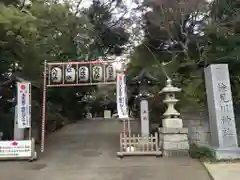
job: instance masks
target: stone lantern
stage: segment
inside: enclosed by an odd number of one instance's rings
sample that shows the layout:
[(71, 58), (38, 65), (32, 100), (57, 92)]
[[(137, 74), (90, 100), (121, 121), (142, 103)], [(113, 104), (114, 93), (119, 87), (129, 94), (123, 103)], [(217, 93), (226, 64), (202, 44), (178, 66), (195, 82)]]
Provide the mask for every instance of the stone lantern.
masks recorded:
[(149, 114), (148, 103), (147, 99), (150, 95), (150, 93), (148, 91), (148, 87), (151, 86), (158, 84), (158, 80), (152, 76), (150, 74), (146, 69), (143, 69), (140, 73), (131, 80), (128, 83), (127, 81), (128, 86), (130, 86), (134, 87), (138, 94), (135, 96), (140, 99), (140, 109), (141, 127), (141, 132), (142, 136), (149, 136), (150, 127), (149, 124)]
[(176, 99), (175, 94), (176, 93), (181, 91), (181, 89), (173, 86), (170, 78), (168, 78), (167, 81), (166, 85), (162, 90), (160, 93), (165, 94), (165, 99), (162, 101), (167, 105), (167, 109), (164, 114), (163, 113), (164, 118), (162, 121), (162, 126), (163, 127), (159, 128), (159, 132), (160, 146), (162, 150), (163, 156), (171, 156), (181, 154), (188, 154), (189, 147), (188, 136), (188, 130), (187, 128), (183, 128), (183, 122), (181, 118), (180, 117), (180, 113), (175, 109), (175, 105), (178, 101), (178, 99)]
[(176, 99), (175, 94), (176, 93), (181, 91), (181, 89), (176, 87), (172, 86), (170, 78), (169, 80), (168, 78), (166, 87), (163, 88), (161, 92), (165, 94), (165, 99), (162, 101), (167, 105), (167, 109), (163, 115), (165, 118), (161, 121), (163, 121), (162, 123), (164, 127), (168, 127), (168, 124), (174, 124), (174, 127), (181, 128), (183, 127), (182, 119), (180, 119), (180, 114), (175, 108), (175, 104), (180, 100)]

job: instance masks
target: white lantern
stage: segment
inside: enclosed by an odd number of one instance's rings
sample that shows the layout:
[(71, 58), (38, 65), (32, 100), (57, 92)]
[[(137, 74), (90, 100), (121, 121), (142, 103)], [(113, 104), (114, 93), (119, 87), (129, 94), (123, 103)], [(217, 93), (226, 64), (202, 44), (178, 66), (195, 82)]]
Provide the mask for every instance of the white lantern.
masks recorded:
[(62, 80), (62, 71), (59, 67), (55, 67), (51, 69), (51, 81), (55, 83), (60, 83)]
[(94, 65), (96, 66), (93, 66), (92, 71), (92, 77), (94, 81), (101, 81), (103, 78), (103, 67), (98, 65)]
[(106, 80), (108, 81), (112, 81), (116, 79), (116, 67), (115, 69), (113, 65), (108, 65), (106, 68)]
[(87, 66), (81, 66), (79, 69), (78, 76), (79, 74), (79, 80), (80, 82), (84, 82), (89, 81), (89, 70)]
[(76, 72), (75, 68), (71, 67), (71, 65), (68, 65), (65, 70), (65, 81), (68, 82), (74, 82), (76, 78)]

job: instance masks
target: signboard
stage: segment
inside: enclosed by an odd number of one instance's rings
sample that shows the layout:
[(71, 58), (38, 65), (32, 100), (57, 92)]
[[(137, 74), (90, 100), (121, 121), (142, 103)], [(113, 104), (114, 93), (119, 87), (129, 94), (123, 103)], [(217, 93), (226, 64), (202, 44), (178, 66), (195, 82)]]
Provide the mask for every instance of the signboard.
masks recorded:
[(22, 141), (0, 141), (0, 158), (20, 158), (31, 157), (32, 155), (32, 141), (30, 140), (26, 140)]
[(236, 148), (238, 147), (236, 127), (232, 96), (230, 80), (229, 75), (228, 64), (215, 64), (208, 66), (205, 70), (205, 78), (207, 97), (208, 102), (209, 118), (210, 127), (211, 135), (212, 140), (211, 141), (212, 145), (221, 149), (228, 148)]
[(18, 127), (21, 128), (30, 128), (30, 118), (31, 120), (30, 113), (30, 86), (31, 86), (29, 82), (18, 82), (17, 85), (17, 111)]
[(141, 130), (142, 136), (148, 136), (149, 134), (149, 117), (148, 102), (147, 100), (143, 100), (140, 102), (141, 118)]
[(118, 73), (117, 76), (117, 82), (116, 87), (117, 85), (116, 89), (117, 93), (116, 92), (117, 96), (117, 109), (119, 118), (128, 118), (127, 101), (126, 84), (126, 75), (122, 73)]

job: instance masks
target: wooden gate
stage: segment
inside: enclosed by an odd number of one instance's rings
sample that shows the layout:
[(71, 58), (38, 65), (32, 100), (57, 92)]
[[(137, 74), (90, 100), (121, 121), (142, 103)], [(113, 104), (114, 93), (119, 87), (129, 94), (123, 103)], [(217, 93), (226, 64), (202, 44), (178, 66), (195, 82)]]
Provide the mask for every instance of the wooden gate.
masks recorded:
[(120, 136), (120, 151), (116, 154), (120, 157), (122, 157), (128, 155), (132, 156), (135, 155), (150, 155), (161, 156), (162, 153), (161, 152), (159, 149), (158, 142), (158, 134), (156, 133), (147, 137), (140, 136), (140, 134), (127, 134), (121, 133)]

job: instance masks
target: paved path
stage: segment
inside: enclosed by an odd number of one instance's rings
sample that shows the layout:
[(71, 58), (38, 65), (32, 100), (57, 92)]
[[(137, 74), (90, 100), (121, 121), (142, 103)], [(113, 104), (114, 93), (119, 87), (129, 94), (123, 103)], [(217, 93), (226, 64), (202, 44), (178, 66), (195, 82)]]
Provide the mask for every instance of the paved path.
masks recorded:
[(24, 162), (0, 162), (0, 174), (1, 180), (211, 180), (203, 165), (196, 161), (189, 158), (167, 158), (145, 157), (127, 157), (123, 159), (119, 159), (115, 156), (119, 148), (119, 133), (121, 130), (121, 126), (119, 122), (115, 120), (110, 121), (83, 121), (66, 127), (60, 131), (50, 136), (46, 145), (47, 148), (45, 154), (37, 161), (32, 163)]
[(205, 165), (208, 170), (211, 174), (214, 180), (227, 180), (225, 179), (234, 180), (239, 180), (240, 178), (240, 164), (238, 161), (237, 163), (231, 162), (233, 163), (229, 162), (231, 163), (205, 163)]

